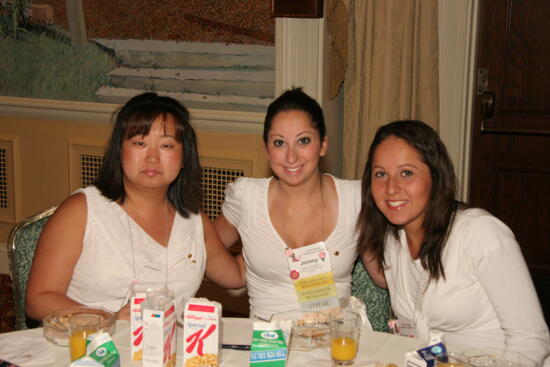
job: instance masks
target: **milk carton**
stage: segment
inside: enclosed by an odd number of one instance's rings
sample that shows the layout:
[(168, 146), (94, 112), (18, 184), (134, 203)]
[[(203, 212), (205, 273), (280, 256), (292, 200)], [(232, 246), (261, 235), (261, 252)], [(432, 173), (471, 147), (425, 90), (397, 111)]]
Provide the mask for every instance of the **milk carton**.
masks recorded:
[(250, 367), (285, 367), (287, 359), (288, 353), (289, 340), (292, 327), (292, 320), (279, 320), (281, 321), (267, 322), (255, 321), (253, 324), (253, 331), (250, 358)]
[(146, 299), (142, 304), (143, 316), (143, 367), (174, 367), (176, 363), (176, 314), (173, 293), (166, 289), (159, 291), (148, 291)]
[(219, 367), (219, 352), (221, 340), (221, 319), (222, 307), (220, 303), (203, 298), (192, 298), (186, 303), (184, 312), (183, 343), (183, 367)]
[(142, 360), (143, 326), (143, 317), (141, 304), (146, 299), (147, 291), (154, 290), (164, 289), (164, 285), (157, 283), (147, 283), (135, 282), (131, 285), (130, 306), (130, 340), (131, 360)]
[(446, 353), (446, 348), (444, 342), (444, 338), (442, 333), (432, 332), (430, 338), (430, 340), (427, 346), (419, 349), (408, 352), (405, 355), (405, 367), (435, 367), (435, 357), (439, 354)]

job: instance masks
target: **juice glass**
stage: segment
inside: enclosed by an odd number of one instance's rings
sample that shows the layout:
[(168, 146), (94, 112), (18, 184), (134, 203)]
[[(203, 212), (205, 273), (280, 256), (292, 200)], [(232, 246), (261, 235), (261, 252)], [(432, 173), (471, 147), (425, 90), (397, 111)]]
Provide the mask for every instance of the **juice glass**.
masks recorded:
[(345, 366), (353, 364), (357, 354), (361, 325), (361, 321), (360, 317), (357, 313), (349, 311), (339, 311), (332, 314), (330, 318), (330, 334), (331, 356), (333, 362), (333, 366)]
[(86, 347), (87, 343), (86, 341), (88, 336), (98, 331), (101, 323), (101, 316), (96, 314), (75, 314), (71, 316), (69, 323), (69, 342), (71, 361), (73, 361), (86, 355)]

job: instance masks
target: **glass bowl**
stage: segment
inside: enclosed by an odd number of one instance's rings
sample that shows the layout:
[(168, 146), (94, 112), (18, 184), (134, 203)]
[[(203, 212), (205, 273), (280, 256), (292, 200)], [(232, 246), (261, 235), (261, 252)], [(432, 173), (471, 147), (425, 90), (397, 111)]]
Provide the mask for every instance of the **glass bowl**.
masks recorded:
[(100, 327), (111, 335), (115, 332), (116, 324), (116, 314), (112, 312), (102, 308), (79, 306), (72, 307), (61, 309), (48, 314), (43, 320), (43, 334), (46, 339), (55, 344), (62, 346), (69, 346), (68, 329), (72, 315), (91, 314), (100, 315)]
[(462, 353), (469, 359), (471, 366), (476, 367), (536, 367), (536, 362), (523, 355), (522, 353), (497, 349), (486, 348), (482, 349), (474, 349), (466, 350)]
[(272, 316), (271, 321), (292, 320), (292, 328), (290, 338), (290, 350), (310, 350), (316, 348), (321, 348), (328, 347), (330, 342), (329, 335), (329, 315), (322, 312), (308, 311), (288, 311), (275, 314)]

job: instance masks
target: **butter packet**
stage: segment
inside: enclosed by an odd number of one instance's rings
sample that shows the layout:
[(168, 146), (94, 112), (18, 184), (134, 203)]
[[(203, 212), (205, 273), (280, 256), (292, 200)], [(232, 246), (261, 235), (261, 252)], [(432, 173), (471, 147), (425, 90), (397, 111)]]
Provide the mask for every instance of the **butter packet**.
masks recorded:
[(253, 323), (253, 332), (250, 356), (250, 367), (285, 367), (288, 355), (289, 345), (289, 340), (292, 324), (292, 320), (280, 320), (282, 321), (266, 322), (257, 321)]

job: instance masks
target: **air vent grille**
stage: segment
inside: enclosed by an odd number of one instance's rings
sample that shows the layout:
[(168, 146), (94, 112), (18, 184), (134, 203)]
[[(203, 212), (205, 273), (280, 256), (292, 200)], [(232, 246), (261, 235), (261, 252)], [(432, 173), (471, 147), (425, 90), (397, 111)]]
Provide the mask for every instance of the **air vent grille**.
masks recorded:
[[(202, 180), (201, 185), (203, 192), (203, 210), (211, 219), (215, 219), (219, 213), (225, 197), (224, 192), (227, 183), (235, 181), (238, 177), (250, 176), (252, 172), (252, 162), (247, 160), (238, 160), (224, 159), (213, 157), (201, 157), (202, 171)], [(71, 190), (75, 190), (81, 187), (85, 187), (93, 184), (103, 163), (103, 149), (97, 146), (82, 144), (71, 144)]]
[(103, 158), (100, 156), (81, 154), (80, 157), (80, 169), (81, 175), (80, 182), (81, 182), (80, 186), (85, 187), (91, 185), (94, 181), (98, 174), (102, 164)]
[(203, 193), (203, 208), (205, 212), (211, 219), (215, 219), (218, 215), (221, 209), (221, 207), (224, 201), (224, 191), (227, 183), (235, 181), (236, 179), (245, 175), (244, 170), (239, 169), (223, 168), (204, 166), (202, 171), (203, 173), (202, 185)]
[(8, 182), (9, 184), (8, 177), (8, 153), (7, 149), (0, 148), (0, 209), (9, 209), (9, 191)]
[(6, 138), (0, 140), (0, 221), (5, 222), (14, 223), (16, 222), (15, 197), (15, 186), (17, 179), (14, 168), (15, 166), (17, 139)]

